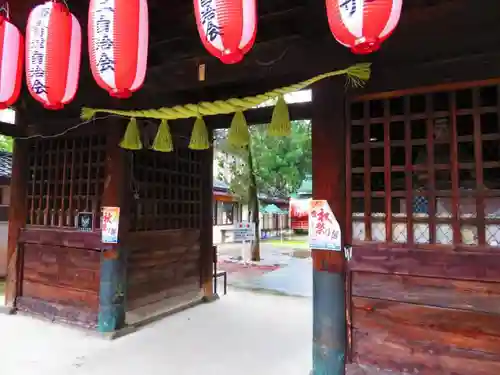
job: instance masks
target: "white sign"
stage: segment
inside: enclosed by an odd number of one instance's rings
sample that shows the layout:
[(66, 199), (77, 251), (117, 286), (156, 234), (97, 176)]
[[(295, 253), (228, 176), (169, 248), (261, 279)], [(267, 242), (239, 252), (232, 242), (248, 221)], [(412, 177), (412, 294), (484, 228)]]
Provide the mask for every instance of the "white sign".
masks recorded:
[(243, 221), (242, 222), (238, 222), (235, 224), (234, 231), (234, 241), (237, 242), (242, 242), (251, 241), (255, 239), (255, 223), (251, 222)]
[(309, 221), (309, 249), (337, 251), (342, 251), (341, 244), (341, 232), (339, 224), (328, 203), (326, 200), (310, 200)]

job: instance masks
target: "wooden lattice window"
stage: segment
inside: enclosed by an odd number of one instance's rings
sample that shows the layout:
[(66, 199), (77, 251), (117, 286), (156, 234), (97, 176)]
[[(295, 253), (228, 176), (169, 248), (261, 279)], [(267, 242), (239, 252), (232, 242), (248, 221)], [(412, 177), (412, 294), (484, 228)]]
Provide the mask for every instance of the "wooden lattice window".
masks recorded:
[(132, 184), (131, 225), (131, 231), (145, 231), (175, 229), (201, 229), (202, 181), (202, 158), (204, 153), (183, 148), (176, 148), (172, 153), (164, 153), (146, 150), (141, 151), (130, 154), (130, 158), (132, 173), (131, 180)]
[(415, 245), (500, 246), (500, 88), (497, 84), (471, 87), (463, 86), (446, 91), (414, 92), (407, 95), (384, 94), (368, 96), (350, 104), (348, 112), (348, 143), (351, 147), (347, 154), (347, 186), (351, 196), (348, 200), (348, 211), (353, 218), (348, 237), (354, 241), (369, 241)]
[(106, 139), (104, 135), (94, 135), (92, 136), (83, 136), (65, 137), (50, 139), (35, 139), (30, 141), (29, 159), (30, 163), (30, 172), (28, 186), (28, 211), (27, 224), (54, 227), (75, 227), (77, 223), (77, 215), (81, 212), (93, 212), (95, 227), (99, 229), (100, 221), (100, 202), (104, 184), (105, 172), (105, 153)]

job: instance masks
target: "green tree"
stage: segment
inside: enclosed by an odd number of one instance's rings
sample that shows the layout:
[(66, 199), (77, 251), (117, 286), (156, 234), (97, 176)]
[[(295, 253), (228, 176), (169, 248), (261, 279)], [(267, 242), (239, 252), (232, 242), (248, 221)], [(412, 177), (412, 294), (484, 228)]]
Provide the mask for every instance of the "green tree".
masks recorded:
[(13, 148), (13, 139), (10, 137), (2, 135), (0, 135), (0, 151), (12, 152)]
[[(219, 132), (215, 140), (216, 147), (225, 153), (231, 155), (235, 158), (235, 162), (228, 164), (226, 159), (221, 158), (217, 161), (221, 167), (229, 169), (231, 178), (226, 180), (223, 176), (218, 176), (229, 184), (231, 192), (239, 197), (241, 202), (248, 205), (250, 221), (255, 222), (257, 235), (259, 231), (259, 205), (258, 194), (263, 193), (275, 197), (287, 197), (297, 190), (307, 174), (312, 172), (312, 158), (311, 125), (309, 121), (293, 121), (292, 126), (292, 135), (288, 137), (274, 137), (267, 135), (267, 125), (256, 126), (251, 129), (251, 139), (249, 147), (242, 148), (234, 146), (223, 140), (225, 132)], [(256, 261), (260, 259), (260, 245), (258, 235), (252, 247), (252, 260)]]
[(267, 134), (267, 126), (257, 126), (251, 131), (252, 147), (252, 152), (255, 156), (255, 174), (257, 185), (259, 192), (276, 197), (287, 197), (298, 189), (307, 174), (312, 173), (312, 152), (311, 125), (310, 121), (294, 121), (292, 124), (292, 135), (288, 137), (272, 137)]

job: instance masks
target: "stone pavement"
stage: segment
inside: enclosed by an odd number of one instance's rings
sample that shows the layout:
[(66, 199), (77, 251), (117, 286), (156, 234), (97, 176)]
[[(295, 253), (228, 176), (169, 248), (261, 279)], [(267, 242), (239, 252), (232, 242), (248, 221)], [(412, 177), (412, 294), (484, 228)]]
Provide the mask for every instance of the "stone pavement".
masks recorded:
[[(240, 257), (242, 244), (221, 245), (218, 248), (219, 253), (218, 258), (218, 269), (228, 271), (228, 285), (242, 289), (264, 291), (292, 296), (308, 297), (312, 297), (312, 262), (310, 257), (308, 257), (308, 252), (303, 250), (297, 251), (290, 247), (265, 244), (261, 245), (261, 262), (242, 262)], [(300, 256), (296, 255), (300, 252)]]
[(137, 375), (171, 374), (180, 375), (274, 375), (278, 374), (297, 375), (308, 374), (311, 368), (312, 318), (311, 304), (307, 299), (268, 295), (230, 289), (229, 295), (213, 303), (201, 305), (164, 319), (133, 334), (113, 341), (107, 341), (77, 330), (18, 315), (14, 316), (0, 315), (0, 350), (1, 356), (0, 373), (30, 375)]

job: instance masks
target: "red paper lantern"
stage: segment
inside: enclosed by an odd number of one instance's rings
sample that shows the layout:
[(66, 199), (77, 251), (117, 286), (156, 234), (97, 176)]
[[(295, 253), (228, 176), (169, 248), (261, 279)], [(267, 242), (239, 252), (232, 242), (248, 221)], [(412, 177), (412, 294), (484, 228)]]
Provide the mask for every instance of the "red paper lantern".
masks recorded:
[(0, 109), (6, 109), (16, 102), (19, 97), (22, 79), (24, 40), (19, 30), (9, 21), (8, 17), (0, 16)]
[(375, 51), (379, 49), (382, 42), (389, 37), (398, 24), (402, 8), (402, 0), (326, 0), (327, 11), (330, 28), (337, 41), (345, 46), (350, 47), (352, 51), (357, 54), (367, 54)]
[(108, 91), (111, 96), (119, 98), (128, 98), (143, 85), (145, 79), (147, 66), (149, 29), (148, 22), (148, 6), (146, 0), (90, 0), (88, 32), (89, 36), (90, 64), (94, 78), (100, 87)]
[(226, 64), (232, 64), (240, 62), (244, 56), (252, 47), (255, 41), (257, 28), (257, 13), (256, 0), (194, 0), (194, 6), (196, 19), (199, 33), (203, 44), (210, 53)]
[(78, 85), (81, 57), (81, 27), (75, 16), (71, 14), (66, 6), (62, 3), (54, 1), (49, 1), (34, 8), (31, 13), (28, 20), (26, 38), (26, 75), (28, 88), (32, 96), (38, 101), (42, 103), (45, 108), (54, 110), (61, 109), (67, 104), (72, 101), (76, 93)]

